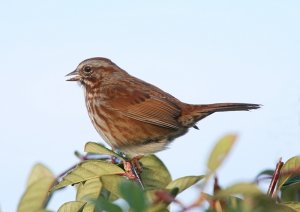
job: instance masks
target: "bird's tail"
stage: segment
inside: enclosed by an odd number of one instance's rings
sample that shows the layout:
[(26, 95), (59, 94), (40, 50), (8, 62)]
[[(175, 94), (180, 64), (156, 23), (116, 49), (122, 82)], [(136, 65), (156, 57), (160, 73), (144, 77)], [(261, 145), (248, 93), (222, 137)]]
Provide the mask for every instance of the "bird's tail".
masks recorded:
[(261, 105), (257, 104), (241, 103), (217, 103), (213, 104), (199, 105), (194, 105), (196, 106), (194, 111), (195, 113), (200, 112), (200, 113), (205, 112), (212, 112), (212, 113), (216, 112), (235, 111), (247, 111), (260, 108)]
[(195, 123), (211, 114), (216, 112), (237, 111), (249, 111), (254, 109), (258, 109), (262, 106), (258, 104), (240, 103), (214, 103), (216, 104), (195, 105), (187, 105), (186, 109), (184, 110), (180, 120), (184, 126), (194, 126)]

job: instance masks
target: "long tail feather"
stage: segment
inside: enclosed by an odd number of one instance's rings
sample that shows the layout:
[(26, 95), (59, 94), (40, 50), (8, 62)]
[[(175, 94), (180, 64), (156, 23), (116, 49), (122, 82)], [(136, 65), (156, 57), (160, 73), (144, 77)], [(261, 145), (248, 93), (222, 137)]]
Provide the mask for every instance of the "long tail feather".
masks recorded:
[(195, 123), (204, 118), (216, 112), (237, 111), (251, 111), (249, 110), (257, 109), (261, 107), (262, 106), (258, 104), (240, 103), (214, 103), (216, 104), (196, 105), (187, 105), (187, 106), (183, 112), (181, 118), (180, 116), (179, 120), (183, 126), (194, 127), (195, 127)]
[[(216, 103), (216, 104), (198, 105), (198, 108), (199, 112), (203, 113), (204, 112), (217, 112), (234, 111), (247, 111), (260, 108), (262, 106), (258, 104), (240, 103)], [(195, 113), (197, 110), (196, 108)]]

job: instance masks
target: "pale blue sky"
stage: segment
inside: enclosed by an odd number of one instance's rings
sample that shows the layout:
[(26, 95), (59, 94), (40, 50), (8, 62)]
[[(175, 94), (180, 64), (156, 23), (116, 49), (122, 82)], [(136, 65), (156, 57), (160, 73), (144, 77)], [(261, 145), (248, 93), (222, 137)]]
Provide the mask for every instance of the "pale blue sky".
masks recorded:
[[(199, 131), (193, 130), (173, 143), (170, 149), (157, 154), (168, 166), (174, 178), (186, 175), (203, 174), (208, 153), (217, 139), (226, 133), (237, 132), (241, 137), (227, 162), (219, 172), (220, 183), (224, 186), (237, 181), (252, 180), (259, 171), (266, 168), (273, 168), (280, 156), (285, 160), (300, 153), (300, 61), (299, 57), (300, 45), (300, 4), (298, 0), (232, 1), (144, 1), (30, 1), (1, 1), (0, 6), (0, 24), (1, 28), (0, 43), (1, 82), (0, 91), (2, 101), (0, 113), (0, 130), (1, 154), (0, 159), (1, 179), (0, 208), (5, 212), (15, 211), (18, 200), (24, 190), (27, 176), (32, 166), (37, 162), (42, 162), (58, 174), (78, 161), (73, 155), (74, 150), (82, 151), (86, 141), (102, 141), (92, 126), (86, 112), (82, 90), (75, 83), (65, 82), (64, 75), (72, 71), (80, 61), (89, 57), (100, 56), (108, 57), (130, 73), (160, 87), (183, 101), (191, 103), (236, 102), (247, 102), (264, 104), (260, 111), (215, 114), (199, 123)], [(74, 199), (73, 188), (57, 193), (50, 205), (54, 211), (63, 202)], [(190, 202), (193, 192), (187, 193), (179, 197), (185, 202)]]

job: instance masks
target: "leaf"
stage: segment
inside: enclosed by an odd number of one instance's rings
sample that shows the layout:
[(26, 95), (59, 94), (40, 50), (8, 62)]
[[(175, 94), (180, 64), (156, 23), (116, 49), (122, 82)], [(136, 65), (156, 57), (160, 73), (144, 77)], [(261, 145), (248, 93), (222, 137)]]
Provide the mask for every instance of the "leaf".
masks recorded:
[(275, 199), (271, 198), (264, 194), (263, 194), (252, 197), (248, 197), (244, 199), (243, 204), (242, 203), (243, 209), (240, 211), (245, 211), (266, 212), (293, 212), (297, 211), (289, 207), (284, 204), (277, 204)]
[(53, 174), (47, 167), (40, 163), (37, 163), (32, 169), (27, 181), (27, 187), (31, 185), (34, 182), (40, 179), (48, 176), (54, 178)]
[(281, 171), (277, 186), (277, 190), (280, 190), (285, 183), (294, 175), (297, 173), (287, 173), (287, 172), (295, 170), (295, 169), (300, 167), (300, 158), (298, 155), (297, 157), (293, 157), (288, 160), (283, 166), (281, 170)]
[(115, 175), (106, 175), (108, 176), (103, 176), (100, 178), (102, 183), (103, 187), (104, 188), (110, 192), (114, 195), (120, 198), (122, 195), (120, 191), (119, 186), (122, 182), (126, 180), (124, 177)]
[(253, 196), (262, 194), (262, 193), (259, 189), (256, 184), (252, 183), (237, 183), (239, 184), (235, 184), (225, 189), (218, 191), (215, 196), (217, 198), (226, 198), (226, 197), (238, 194), (240, 194), (244, 196)]
[(284, 187), (291, 185), (300, 183), (300, 175), (298, 174), (299, 175), (292, 176), (283, 184), (283, 188)]
[(141, 174), (141, 179), (143, 184), (145, 188), (145, 190), (159, 188), (163, 188), (167, 186), (171, 181), (172, 179), (170, 174), (168, 170), (161, 160), (157, 157), (154, 155), (150, 155), (148, 156), (144, 156), (144, 157), (140, 159), (141, 165), (142, 163), (143, 170)]
[(271, 179), (274, 173), (274, 170), (268, 169), (262, 171), (254, 178), (257, 180), (259, 180), (260, 177), (264, 177), (269, 176), (270, 178)]
[(96, 212), (95, 207), (96, 206), (88, 202), (84, 207), (83, 206), (82, 212)]
[(300, 188), (300, 184), (292, 184), (294, 185), (284, 186), (282, 187), (281, 192), (281, 202), (288, 202), (295, 201), (299, 201), (299, 194)]
[(55, 178), (51, 172), (46, 167), (41, 164), (39, 164), (34, 166), (29, 177), (27, 185), (28, 185), (23, 195), (22, 196), (17, 209), (18, 212), (37, 211), (45, 209), (50, 197), (49, 194), (49, 189), (54, 182)]
[(88, 180), (79, 184), (77, 188), (76, 200), (79, 201), (87, 202), (87, 203), (84, 207), (82, 212), (94, 212), (95, 210), (95, 205), (90, 203), (90, 201), (96, 199), (100, 196), (102, 188), (102, 184), (99, 178), (95, 178), (95, 179)]
[(76, 198), (77, 201), (87, 201), (91, 199), (97, 199), (99, 196), (101, 192), (102, 184), (99, 178), (95, 178), (95, 179), (88, 180), (85, 182), (80, 184), (77, 189)]
[(166, 187), (166, 189), (172, 189), (177, 188), (179, 189), (178, 193), (180, 193), (191, 186), (198, 182), (206, 176), (202, 175), (199, 175), (201, 176), (187, 176), (179, 178), (169, 183)]
[(121, 157), (121, 156), (117, 154), (113, 151), (109, 149), (98, 143), (94, 142), (90, 142), (86, 143), (84, 151), (87, 152), (91, 153), (95, 153), (104, 155), (108, 155), (116, 157), (122, 160), (124, 160), (125, 159)]
[(105, 198), (100, 197), (100, 198), (96, 199), (98, 200), (94, 200), (93, 199), (92, 204), (94, 204), (97, 210), (95, 211), (100, 211), (117, 212), (122, 212), (122, 209), (117, 205), (112, 203), (107, 200), (103, 199)]
[(89, 161), (84, 161), (79, 164), (71, 171), (66, 175), (60, 183), (52, 188), (52, 191), (59, 189), (68, 185), (74, 184), (92, 179), (98, 178), (105, 175), (119, 174), (123, 174), (124, 170), (119, 167), (118, 166), (105, 161), (99, 160), (87, 160)]
[(72, 202), (67, 202), (62, 205), (58, 210), (58, 212), (82, 212), (83, 210), (84, 205), (85, 207), (86, 202), (76, 201), (70, 201)]
[(300, 203), (298, 202), (285, 202), (287, 203), (283, 203), (279, 204), (282, 205), (294, 210), (295, 211), (299, 212), (300, 210)]
[(235, 211), (240, 212), (238, 211), (243, 211), (242, 208), (242, 206), (243, 200), (237, 197), (233, 196), (230, 196), (225, 199), (226, 211), (230, 211), (234, 212)]
[(145, 195), (141, 188), (134, 182), (132, 181), (123, 181), (119, 186), (120, 192), (122, 196), (123, 200), (124, 198), (128, 204), (133, 212), (136, 212), (145, 211), (145, 210), (147, 206)]
[(146, 209), (146, 212), (169, 212), (168, 206), (166, 204), (162, 203), (157, 203), (152, 205)]
[(222, 163), (226, 157), (229, 153), (232, 148), (234, 143), (235, 143), (237, 136), (232, 134), (230, 134), (225, 136), (216, 144), (211, 153), (208, 160), (207, 167), (211, 173), (215, 172), (217, 169)]
[(36, 212), (53, 212), (51, 211), (46, 209), (43, 209), (35, 211)]

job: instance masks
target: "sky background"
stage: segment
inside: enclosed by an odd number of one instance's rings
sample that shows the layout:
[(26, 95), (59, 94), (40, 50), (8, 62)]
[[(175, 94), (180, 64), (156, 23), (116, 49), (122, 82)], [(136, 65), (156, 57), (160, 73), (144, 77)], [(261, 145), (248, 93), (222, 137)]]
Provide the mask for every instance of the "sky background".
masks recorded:
[[(217, 140), (227, 133), (237, 133), (240, 137), (230, 156), (218, 173), (220, 184), (224, 187), (236, 182), (253, 180), (258, 172), (267, 168), (273, 168), (280, 157), (285, 161), (290, 157), (300, 154), (300, 61), (299, 57), (300, 45), (300, 4), (299, 0), (231, 1), (182, 1), (176, 0), (128, 1), (32, 1), (12, 1), (0, 2), (0, 56), (1, 72), (0, 94), (1, 98), (0, 111), (0, 142), (1, 146), (0, 163), (1, 176), (0, 185), (0, 208), (5, 212), (15, 211), (18, 202), (25, 188), (26, 180), (32, 166), (38, 162), (45, 164), (57, 175), (77, 162), (77, 158), (73, 154), (74, 150), (83, 151), (84, 144), (88, 141), (96, 141), (103, 142), (91, 124), (86, 111), (82, 89), (75, 83), (66, 82), (64, 76), (73, 70), (83, 60), (90, 57), (101, 56), (109, 58), (131, 74), (156, 85), (185, 102), (192, 103), (240, 102), (264, 104), (263, 108), (257, 111), (247, 112), (232, 112), (215, 114), (198, 123), (199, 131), (191, 129), (189, 133), (175, 141), (168, 150), (157, 154), (166, 164), (174, 178), (189, 175), (199, 175), (205, 173), (205, 165), (209, 152)], [(50, 203), (49, 208), (56, 211), (63, 202), (74, 200), (74, 188), (69, 188), (62, 192), (57, 192)], [(196, 187), (178, 197), (184, 202), (189, 203), (195, 197)]]

